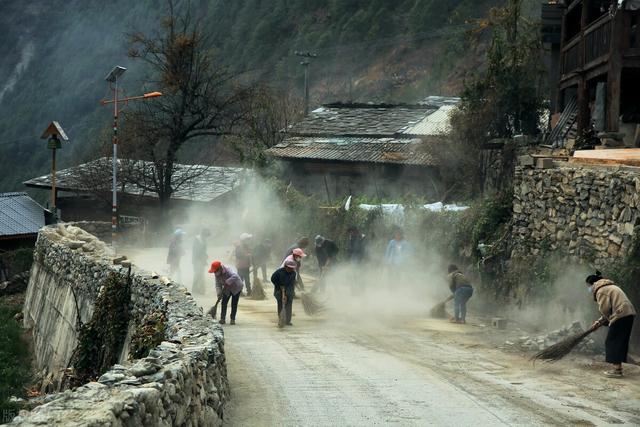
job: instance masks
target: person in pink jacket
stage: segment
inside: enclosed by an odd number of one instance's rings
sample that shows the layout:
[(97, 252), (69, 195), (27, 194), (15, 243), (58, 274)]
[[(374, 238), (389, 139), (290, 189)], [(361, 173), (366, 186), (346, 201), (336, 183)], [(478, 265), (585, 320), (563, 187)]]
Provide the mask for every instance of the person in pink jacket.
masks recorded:
[(218, 298), (221, 298), (221, 315), (219, 323), (226, 324), (226, 315), (228, 302), (231, 298), (231, 305), (230, 324), (235, 325), (237, 310), (240, 297), (244, 284), (239, 275), (230, 267), (224, 265), (219, 261), (213, 261), (208, 272), (215, 274), (215, 285)]
[(295, 269), (296, 273), (296, 286), (302, 291), (304, 291), (304, 284), (302, 280), (300, 272), (302, 264), (301, 263), (303, 258), (307, 256), (301, 248), (294, 248), (290, 256), (289, 254), (283, 261), (280, 268), (284, 268), (287, 261), (294, 261), (298, 267)]

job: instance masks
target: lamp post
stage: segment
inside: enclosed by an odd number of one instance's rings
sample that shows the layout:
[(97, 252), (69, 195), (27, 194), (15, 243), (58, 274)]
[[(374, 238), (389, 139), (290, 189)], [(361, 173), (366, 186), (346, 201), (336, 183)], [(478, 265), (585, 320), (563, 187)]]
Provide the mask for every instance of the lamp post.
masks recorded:
[(301, 61), (300, 63), (304, 68), (304, 100), (305, 106), (304, 113), (305, 117), (308, 116), (309, 108), (309, 70), (310, 60), (317, 57), (317, 54), (309, 52), (305, 52), (295, 51), (294, 54), (299, 57), (308, 58)]
[(53, 121), (47, 126), (40, 139), (48, 139), (47, 148), (52, 150), (52, 171), (51, 176), (52, 176), (51, 199), (51, 207), (55, 223), (57, 220), (56, 186), (56, 150), (62, 148), (61, 141), (68, 141), (68, 137), (60, 125), (57, 121)]
[(118, 107), (120, 103), (127, 103), (133, 100), (138, 100), (162, 96), (161, 92), (152, 92), (139, 96), (118, 98), (118, 79), (126, 72), (126, 67), (116, 66), (105, 78), (113, 92), (113, 99), (100, 101), (101, 105), (114, 104), (113, 127), (113, 135), (112, 139), (113, 145), (112, 168), (112, 245), (115, 253), (118, 227), (117, 224), (117, 164), (118, 128)]

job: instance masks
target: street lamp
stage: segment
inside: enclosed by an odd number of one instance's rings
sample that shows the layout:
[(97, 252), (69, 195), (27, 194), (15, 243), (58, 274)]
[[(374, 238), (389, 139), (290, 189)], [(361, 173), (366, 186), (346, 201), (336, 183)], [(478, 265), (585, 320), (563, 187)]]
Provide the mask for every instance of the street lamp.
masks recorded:
[(52, 121), (47, 127), (40, 138), (48, 140), (47, 148), (52, 150), (52, 178), (51, 199), (52, 211), (54, 219), (54, 222), (57, 221), (56, 192), (56, 150), (62, 148), (61, 140), (64, 141), (68, 141), (68, 137), (60, 125), (57, 121)]
[(308, 51), (304, 52), (300, 51), (295, 51), (294, 54), (299, 57), (308, 58), (301, 61), (300, 63), (304, 68), (304, 100), (305, 106), (304, 113), (305, 117), (308, 116), (309, 108), (309, 71), (310, 59), (317, 58), (317, 54)]
[(105, 80), (109, 83), (110, 88), (113, 92), (113, 99), (100, 101), (101, 105), (114, 104), (113, 129), (113, 134), (112, 179), (112, 245), (115, 253), (116, 250), (117, 226), (117, 156), (118, 134), (118, 105), (121, 103), (127, 103), (130, 101), (157, 97), (162, 96), (162, 92), (152, 92), (139, 96), (118, 98), (118, 79), (127, 71), (125, 67), (117, 66), (106, 76)]

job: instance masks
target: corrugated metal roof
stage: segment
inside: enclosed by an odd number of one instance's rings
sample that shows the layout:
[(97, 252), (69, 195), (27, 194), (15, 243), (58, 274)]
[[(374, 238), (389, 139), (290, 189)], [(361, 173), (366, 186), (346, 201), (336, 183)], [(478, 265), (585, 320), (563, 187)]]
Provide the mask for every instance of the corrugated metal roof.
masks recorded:
[(409, 135), (432, 136), (445, 135), (450, 129), (450, 112), (457, 107), (454, 105), (443, 105), (435, 112), (427, 116), (415, 125), (405, 130), (403, 133)]
[[(182, 178), (193, 177), (172, 194), (172, 199), (178, 199), (202, 202), (209, 202), (229, 192), (239, 185), (245, 177), (249, 175), (251, 171), (243, 168), (177, 164), (173, 176), (175, 182), (180, 182)], [(99, 191), (111, 191), (111, 158), (101, 158), (90, 162), (56, 172), (56, 188), (60, 191), (78, 192)], [(135, 180), (126, 180), (127, 174), (123, 174), (124, 169), (130, 174), (135, 174), (139, 170), (152, 167), (152, 162), (119, 159), (118, 188), (122, 188), (122, 179), (125, 178), (124, 189), (125, 194), (150, 197), (158, 197), (156, 193), (141, 185)], [(25, 182), (26, 186), (36, 188), (51, 188), (51, 174), (34, 178)], [(87, 186), (87, 181), (91, 181), (91, 187)]]
[(7, 236), (36, 234), (40, 228), (45, 225), (45, 209), (25, 193), (12, 192), (10, 193), (0, 193), (0, 236)]
[(434, 160), (428, 149), (428, 146), (419, 139), (413, 138), (402, 139), (390, 138), (375, 138), (339, 137), (332, 138), (312, 137), (289, 137), (284, 142), (266, 150), (267, 154), (280, 158), (291, 159), (325, 160), (346, 162), (379, 163), (429, 166), (434, 165)]

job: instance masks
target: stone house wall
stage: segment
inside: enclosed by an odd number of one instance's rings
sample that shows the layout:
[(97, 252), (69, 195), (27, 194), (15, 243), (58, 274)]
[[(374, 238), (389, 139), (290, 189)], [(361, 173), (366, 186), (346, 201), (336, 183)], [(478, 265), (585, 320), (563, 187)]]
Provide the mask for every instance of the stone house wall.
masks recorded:
[[(124, 351), (121, 361), (97, 380), (72, 390), (45, 396), (46, 403), (29, 412), (24, 411), (12, 421), (12, 425), (91, 425), (216, 426), (222, 423), (224, 406), (229, 395), (222, 329), (196, 304), (185, 288), (133, 267), (131, 289), (131, 323), (125, 345), (126, 349), (132, 332), (145, 314), (163, 306), (167, 315), (167, 339), (151, 351), (148, 357), (131, 361)], [(34, 262), (24, 308), (24, 325), (33, 331), (36, 364), (56, 378), (68, 366), (72, 350), (76, 347), (77, 321), (88, 322), (102, 282), (112, 271), (126, 274), (126, 268), (115, 263), (109, 247), (80, 228), (68, 224), (41, 228), (36, 245)]]
[(543, 167), (536, 168), (533, 164), (526, 166), (521, 163), (515, 169), (513, 210), (514, 216), (513, 236), (514, 240), (514, 256), (536, 255), (545, 247), (563, 252), (577, 259), (592, 260), (599, 266), (605, 265), (613, 258), (624, 257), (630, 250), (640, 218), (640, 168), (574, 165), (566, 162), (555, 162), (545, 159)]

